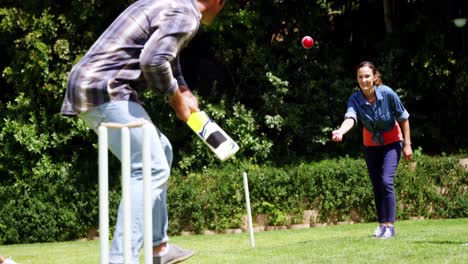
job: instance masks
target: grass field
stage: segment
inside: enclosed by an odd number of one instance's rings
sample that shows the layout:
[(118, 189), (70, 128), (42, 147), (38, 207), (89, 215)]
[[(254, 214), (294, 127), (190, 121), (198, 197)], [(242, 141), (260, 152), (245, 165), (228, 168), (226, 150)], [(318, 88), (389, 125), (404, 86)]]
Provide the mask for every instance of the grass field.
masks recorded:
[[(376, 225), (372, 224), (364, 224), (342, 225), (304, 229), (294, 229), (278, 231), (259, 232), (255, 233), (255, 248), (251, 247), (248, 233), (236, 234), (180, 236), (172, 237), (170, 242), (195, 250), (197, 254), (183, 263), (269, 263), (382, 263), (444, 263), (468, 263), (468, 218), (463, 219), (435, 220), (399, 221), (396, 226), (396, 238), (384, 240), (369, 237)], [(76, 264), (98, 263), (99, 255), (99, 241), (74, 241), (72, 242), (14, 245), (0, 246), (0, 254), (13, 257), (19, 264)]]

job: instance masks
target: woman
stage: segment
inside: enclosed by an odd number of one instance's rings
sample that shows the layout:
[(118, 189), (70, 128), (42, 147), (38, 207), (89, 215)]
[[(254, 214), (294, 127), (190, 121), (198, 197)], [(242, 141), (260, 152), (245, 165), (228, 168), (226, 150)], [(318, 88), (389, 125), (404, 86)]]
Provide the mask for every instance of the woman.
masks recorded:
[(347, 110), (344, 120), (339, 129), (332, 132), (332, 141), (341, 142), (345, 134), (359, 121), (362, 126), (364, 152), (369, 175), (372, 183), (379, 226), (375, 229), (373, 237), (392, 238), (395, 234), (394, 226), (396, 211), (396, 205), (394, 189), (394, 178), (401, 155), (402, 150), (405, 159), (409, 160), (412, 155), (412, 150), (410, 137), (409, 114), (404, 107), (396, 93), (390, 88), (382, 84), (381, 76), (372, 62), (364, 61), (357, 66), (357, 78), (360, 88), (349, 97)]

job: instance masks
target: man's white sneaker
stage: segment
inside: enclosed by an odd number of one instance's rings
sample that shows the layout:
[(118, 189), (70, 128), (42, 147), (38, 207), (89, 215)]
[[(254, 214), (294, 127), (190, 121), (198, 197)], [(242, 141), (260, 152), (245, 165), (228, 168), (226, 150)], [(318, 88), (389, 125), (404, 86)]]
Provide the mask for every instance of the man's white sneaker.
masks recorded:
[(181, 262), (191, 257), (194, 253), (193, 251), (189, 250), (183, 249), (173, 244), (169, 244), (168, 247), (168, 252), (161, 256), (153, 256), (153, 264), (172, 264)]
[(17, 264), (10, 256), (8, 259), (4, 260), (5, 261), (1, 264)]

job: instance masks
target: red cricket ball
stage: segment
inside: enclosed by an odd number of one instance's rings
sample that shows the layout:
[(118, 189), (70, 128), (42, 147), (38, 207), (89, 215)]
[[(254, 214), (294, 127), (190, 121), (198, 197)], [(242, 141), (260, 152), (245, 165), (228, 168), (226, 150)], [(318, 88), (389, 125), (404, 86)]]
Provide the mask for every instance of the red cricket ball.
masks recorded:
[(301, 41), (302, 45), (305, 49), (309, 49), (314, 45), (314, 41), (312, 37), (308, 36), (304, 36)]

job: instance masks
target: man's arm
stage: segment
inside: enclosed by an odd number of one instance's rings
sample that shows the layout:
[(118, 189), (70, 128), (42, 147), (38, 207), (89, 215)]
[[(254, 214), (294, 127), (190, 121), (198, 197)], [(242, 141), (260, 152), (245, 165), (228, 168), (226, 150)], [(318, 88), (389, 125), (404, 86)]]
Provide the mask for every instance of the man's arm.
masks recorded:
[(140, 56), (140, 65), (149, 89), (158, 89), (162, 92), (171, 95), (175, 93), (179, 86), (186, 86), (182, 76), (178, 59), (179, 54), (182, 48), (186, 46), (198, 30), (199, 22), (197, 17), (188, 9), (178, 8), (179, 9), (169, 10), (162, 15), (157, 17), (151, 23), (156, 29), (152, 34), (145, 44)]

